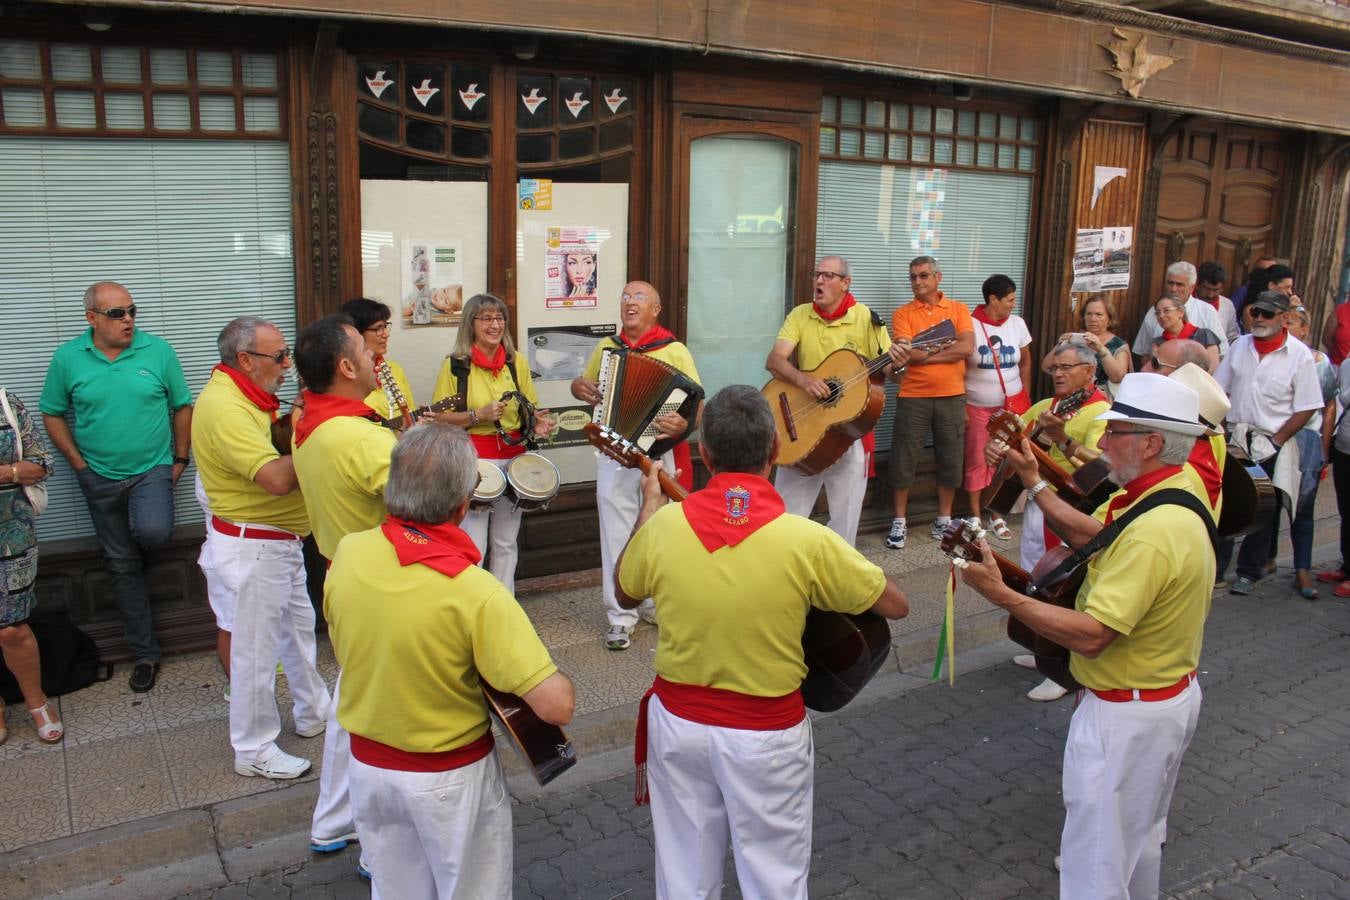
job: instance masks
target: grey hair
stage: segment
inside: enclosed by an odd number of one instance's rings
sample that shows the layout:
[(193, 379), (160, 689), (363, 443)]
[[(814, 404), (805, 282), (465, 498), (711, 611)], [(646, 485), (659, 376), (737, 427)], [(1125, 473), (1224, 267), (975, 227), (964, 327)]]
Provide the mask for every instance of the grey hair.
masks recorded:
[(453, 514), (472, 493), (477, 483), (477, 454), (467, 433), (459, 427), (438, 422), (416, 424), (406, 432), (392, 451), (389, 474), (384, 493), (387, 509), (392, 515), (418, 523), (437, 525), (450, 521)]
[(701, 439), (711, 452), (716, 471), (751, 473), (757, 474), (772, 462), (775, 421), (768, 404), (760, 390), (747, 385), (730, 385), (718, 391), (705, 405), (701, 421)]
[(84, 294), (84, 306), (86, 310), (93, 310), (97, 308), (97, 293), (101, 287), (110, 286), (119, 288), (126, 292), (129, 296), (130, 292), (124, 286), (119, 283), (111, 281), (100, 281), (92, 284), (87, 288)]
[(1054, 346), (1049, 355), (1051, 357), (1068, 352), (1076, 355), (1080, 363), (1091, 364), (1095, 365), (1097, 360), (1095, 351), (1082, 340), (1065, 340)]
[(509, 357), (514, 357), (515, 349), (510, 336), (510, 312), (504, 300), (496, 295), (489, 293), (482, 293), (472, 296), (465, 304), (461, 313), (461, 324), (450, 355), (462, 359), (470, 359), (474, 337), (473, 320), (484, 311), (497, 310), (505, 318), (502, 343)]
[(1172, 263), (1165, 269), (1165, 275), (1184, 275), (1190, 284), (1195, 285), (1197, 281), (1197, 272), (1196, 268), (1192, 263), (1183, 260)]
[(1184, 322), (1190, 322), (1186, 308), (1186, 300), (1177, 300), (1169, 296), (1163, 296), (1154, 301), (1153, 308), (1155, 312), (1158, 304), (1165, 301), (1176, 304)]
[(1163, 447), (1159, 455), (1160, 461), (1168, 465), (1182, 465), (1187, 461), (1195, 446), (1196, 436), (1168, 430), (1158, 430), (1163, 439)]
[(828, 254), (821, 257), (819, 263), (829, 259), (837, 260), (842, 268), (841, 274), (845, 277), (851, 278), (851, 265), (847, 259), (841, 256), (834, 254)]
[(274, 327), (271, 322), (256, 316), (241, 316), (228, 323), (218, 335), (217, 346), (221, 363), (235, 367), (238, 352), (255, 349), (257, 330), (266, 327)]
[(917, 266), (926, 264), (930, 266), (935, 273), (941, 274), (942, 270), (938, 261), (935, 257), (927, 255), (921, 255), (911, 260), (909, 264), (909, 268), (913, 268)]

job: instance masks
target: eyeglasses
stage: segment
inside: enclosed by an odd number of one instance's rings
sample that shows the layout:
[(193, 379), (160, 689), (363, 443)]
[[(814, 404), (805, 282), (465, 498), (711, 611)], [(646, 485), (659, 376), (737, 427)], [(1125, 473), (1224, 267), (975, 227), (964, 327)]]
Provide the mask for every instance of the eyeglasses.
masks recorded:
[(1173, 306), (1171, 307), (1159, 308), (1155, 310), (1155, 316), (1160, 317), (1167, 313), (1176, 312), (1180, 311), (1180, 307)]
[(500, 324), (505, 322), (505, 318), (499, 315), (497, 316), (475, 316), (473, 321), (481, 322), (485, 324)]
[(371, 332), (377, 334), (387, 334), (391, 332), (392, 326), (390, 322), (386, 321), (385, 322), (373, 325), (364, 330), (367, 332)]
[(1051, 374), (1066, 373), (1077, 367), (1084, 366), (1090, 366), (1094, 364), (1083, 362), (1071, 364), (1058, 364), (1047, 366), (1046, 371)]
[(274, 354), (263, 353), (251, 350), (245, 350), (241, 351), (253, 356), (268, 359), (278, 365), (283, 364), (291, 355), (291, 348), (284, 348)]
[(1163, 363), (1154, 355), (1150, 355), (1150, 361), (1151, 365), (1155, 370), (1164, 368), (1175, 369), (1180, 367), (1177, 365)]
[(1273, 319), (1281, 313), (1274, 310), (1252, 306), (1250, 311), (1253, 318)]
[(1145, 429), (1127, 429), (1111, 428), (1109, 427), (1104, 430), (1104, 435), (1110, 437), (1131, 435), (1150, 434), (1155, 433)]
[(110, 319), (117, 320), (127, 317), (135, 318), (137, 314), (137, 307), (134, 305), (126, 307), (115, 307), (104, 309), (92, 308), (91, 311), (104, 316)]
[(842, 279), (848, 276), (835, 272), (823, 270), (811, 272), (812, 280), (823, 279), (829, 282), (838, 279)]
[(923, 272), (921, 273), (910, 273), (909, 280), (913, 281), (918, 280), (927, 280), (934, 277), (935, 273), (929, 272)]

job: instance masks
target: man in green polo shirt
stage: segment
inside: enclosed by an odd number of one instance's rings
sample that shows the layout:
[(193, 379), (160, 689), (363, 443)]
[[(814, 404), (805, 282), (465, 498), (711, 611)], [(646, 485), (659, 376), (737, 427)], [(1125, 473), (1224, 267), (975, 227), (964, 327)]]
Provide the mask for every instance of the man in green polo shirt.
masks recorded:
[[(85, 292), (85, 316), (91, 329), (60, 346), (52, 358), (39, 404), (48, 435), (72, 467), (84, 494), (103, 553), (123, 622), (126, 639), (136, 657), (129, 684), (134, 692), (147, 692), (154, 686), (161, 651), (153, 633), (149, 598), (143, 571), (143, 553), (165, 544), (173, 530), (173, 488), (188, 462), (191, 421), (191, 395), (175, 351), (162, 339), (135, 328), (136, 307), (127, 288), (112, 282), (97, 282)], [(73, 429), (64, 415), (73, 409)]]

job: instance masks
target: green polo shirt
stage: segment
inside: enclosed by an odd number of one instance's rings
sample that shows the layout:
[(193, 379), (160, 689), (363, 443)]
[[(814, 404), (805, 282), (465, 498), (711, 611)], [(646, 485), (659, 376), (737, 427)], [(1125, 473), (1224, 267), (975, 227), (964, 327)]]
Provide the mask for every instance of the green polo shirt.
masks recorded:
[(39, 405), (41, 413), (58, 417), (74, 409), (73, 437), (80, 452), (94, 472), (106, 478), (120, 480), (143, 473), (155, 466), (172, 464), (171, 412), (193, 402), (176, 353), (165, 340), (136, 328), (131, 345), (111, 361), (94, 345), (91, 329), (58, 347), (51, 360)]

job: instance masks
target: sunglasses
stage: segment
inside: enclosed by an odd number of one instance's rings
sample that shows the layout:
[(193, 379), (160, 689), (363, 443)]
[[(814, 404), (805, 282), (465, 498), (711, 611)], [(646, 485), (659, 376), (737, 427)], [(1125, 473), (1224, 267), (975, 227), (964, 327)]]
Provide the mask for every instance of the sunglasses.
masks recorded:
[(270, 360), (276, 364), (281, 365), (290, 357), (291, 353), (290, 348), (284, 348), (274, 354), (268, 354), (250, 350), (242, 350), (246, 353), (253, 356)]
[(1159, 370), (1164, 368), (1173, 369), (1180, 368), (1176, 365), (1161, 363), (1157, 356), (1153, 354), (1150, 358), (1150, 363), (1155, 370)]
[(126, 307), (114, 307), (106, 309), (93, 308), (91, 311), (113, 320), (118, 320), (128, 317), (135, 318), (137, 314), (137, 307), (134, 305)]
[(1259, 307), (1252, 307), (1250, 311), (1252, 318), (1272, 319), (1281, 313), (1277, 311)]

